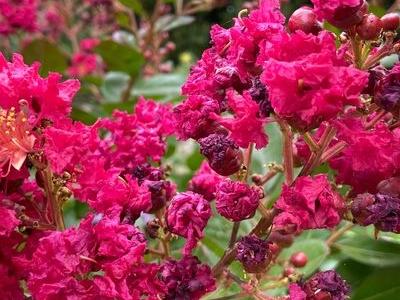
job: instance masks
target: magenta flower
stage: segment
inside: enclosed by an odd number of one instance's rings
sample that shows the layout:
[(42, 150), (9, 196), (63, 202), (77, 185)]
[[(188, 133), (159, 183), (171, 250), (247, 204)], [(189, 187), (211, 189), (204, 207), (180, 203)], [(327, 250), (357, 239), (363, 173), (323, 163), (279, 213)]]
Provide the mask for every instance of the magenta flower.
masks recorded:
[(231, 90), (227, 92), (228, 103), (229, 107), (234, 111), (234, 118), (224, 118), (220, 116), (214, 115), (215, 120), (230, 131), (230, 138), (235, 141), (237, 145), (243, 148), (247, 148), (250, 143), (254, 143), (257, 149), (260, 149), (266, 146), (268, 142), (268, 138), (264, 130), (265, 120), (259, 117), (259, 105), (254, 101), (249, 93), (245, 92), (242, 97)]
[(171, 201), (166, 213), (166, 219), (168, 227), (171, 232), (187, 239), (183, 252), (186, 255), (190, 254), (195, 246), (196, 248), (197, 241), (203, 237), (203, 231), (206, 226), (208, 221), (212, 214), (210, 204), (200, 195), (192, 192), (178, 193)]
[(11, 34), (20, 29), (25, 31), (32, 32), (37, 29), (37, 15), (38, 1), (34, 0), (24, 0), (16, 2), (12, 1), (4, 0), (0, 0), (0, 14), (2, 20), (0, 26), (0, 34), (5, 35)]
[(216, 206), (217, 210), (221, 215), (230, 220), (235, 221), (241, 221), (253, 217), (256, 211), (259, 204), (260, 198), (260, 190), (257, 188), (248, 186), (246, 183), (235, 181), (228, 179), (223, 180), (225, 181), (221, 181), (217, 187), (216, 198)]
[(284, 186), (282, 193), (275, 206), (280, 212), (274, 219), (274, 224), (276, 228), (291, 232), (300, 232), (307, 229), (332, 228), (340, 223), (342, 210), (344, 209), (344, 203), (339, 194), (334, 191), (330, 184), (326, 175), (318, 175), (316, 176), (298, 177), (292, 186)]
[(345, 65), (343, 59), (337, 55), (335, 41), (333, 35), (325, 31), (320, 32), (318, 36), (310, 35), (298, 31), (293, 34), (282, 33), (281, 38), (273, 42), (265, 42), (258, 62), (264, 66), (264, 71), (260, 80), (267, 85), (272, 106), (279, 117), (286, 119), (290, 124), (299, 129), (305, 131), (318, 127), (321, 122), (334, 118), (348, 105), (360, 106), (359, 96), (368, 80), (367, 73)]
[(215, 195), (219, 182), (224, 178), (212, 170), (207, 162), (204, 161), (197, 172), (195, 174), (193, 178), (189, 181), (188, 189), (196, 193), (200, 194), (209, 201), (215, 200)]

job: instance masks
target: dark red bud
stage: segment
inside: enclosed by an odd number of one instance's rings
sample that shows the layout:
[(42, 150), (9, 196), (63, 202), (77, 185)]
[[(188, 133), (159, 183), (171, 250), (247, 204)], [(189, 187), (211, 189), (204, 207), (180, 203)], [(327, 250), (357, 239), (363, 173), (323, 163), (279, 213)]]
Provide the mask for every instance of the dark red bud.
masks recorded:
[(302, 268), (303, 267), (307, 264), (308, 260), (308, 259), (307, 255), (303, 252), (297, 252), (292, 255), (290, 259), (290, 263), (294, 266), (298, 268)]
[(378, 17), (373, 14), (369, 14), (364, 16), (360, 24), (356, 26), (356, 30), (361, 39), (366, 40), (373, 40), (378, 38), (381, 32), (383, 27), (382, 22)]
[(346, 29), (359, 23), (360, 23), (364, 15), (368, 13), (368, 3), (365, 1), (360, 1), (360, 5), (354, 7), (350, 7), (343, 5), (343, 7), (339, 7), (335, 12), (333, 16), (327, 20), (331, 23), (331, 24), (339, 28)]
[(400, 24), (400, 16), (396, 13), (389, 13), (385, 15), (381, 18), (384, 32), (385, 31), (396, 31), (398, 28)]
[(288, 267), (284, 269), (284, 271), (283, 275), (286, 277), (288, 277), (294, 274), (295, 273), (295, 269), (292, 267)]
[(304, 6), (295, 11), (290, 18), (288, 22), (288, 27), (291, 33), (297, 31), (295, 30), (300, 30), (308, 34), (310, 33), (315, 35), (322, 30), (322, 23), (318, 21), (317, 17), (312, 8)]

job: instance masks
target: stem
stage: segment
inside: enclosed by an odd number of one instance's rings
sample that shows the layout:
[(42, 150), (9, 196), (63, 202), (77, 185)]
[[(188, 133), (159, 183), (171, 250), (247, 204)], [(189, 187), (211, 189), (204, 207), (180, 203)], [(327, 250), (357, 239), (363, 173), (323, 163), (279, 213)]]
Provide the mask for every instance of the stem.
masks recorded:
[(236, 242), (238, 233), (240, 226), (240, 222), (235, 222), (233, 225), (233, 226), (229, 243), (229, 248), (232, 248)]
[(325, 162), (332, 158), (338, 154), (345, 149), (347, 145), (346, 142), (342, 141), (341, 141), (326, 151), (325, 151), (321, 157), (321, 162)]
[(133, 77), (134, 76), (131, 76), (128, 83), (127, 87), (121, 96), (121, 102), (127, 102), (129, 100), (132, 87), (133, 87), (135, 80)]
[(351, 36), (350, 34), (350, 39), (353, 51), (354, 59), (354, 64), (357, 68), (361, 68), (362, 62), (361, 54), (362, 50), (362, 47), (358, 38), (356, 34), (352, 34)]
[(306, 142), (312, 152), (317, 152), (319, 150), (319, 146), (315, 141), (314, 139), (309, 132), (306, 132), (303, 136), (304, 141)]
[(341, 228), (333, 232), (330, 236), (326, 241), (326, 245), (330, 247), (346, 232), (355, 226), (355, 225), (350, 223), (348, 224), (347, 224)]
[(56, 194), (54, 190), (53, 178), (51, 170), (47, 166), (46, 168), (40, 171), (41, 172), (43, 177), (45, 194), (49, 204), (53, 220), (54, 225), (56, 226), (57, 230), (64, 230), (65, 226), (63, 217), (62, 208), (56, 196)]
[(213, 300), (225, 300), (240, 299), (244, 297), (245, 295), (242, 293), (239, 293), (235, 294), (227, 296), (210, 299)]
[(251, 163), (252, 155), (254, 147), (254, 144), (252, 143), (251, 142), (246, 150), (244, 157), (244, 165), (246, 169), (245, 177), (244, 177), (243, 181), (246, 182), (249, 174), (251, 171)]
[(383, 110), (378, 111), (376, 115), (375, 115), (373, 119), (368, 122), (365, 127), (367, 129), (372, 129), (375, 125), (378, 122), (384, 117), (385, 117), (387, 113), (386, 111), (382, 109)]
[(284, 121), (278, 118), (277, 117), (277, 122), (279, 123), (283, 136), (284, 141), (282, 150), (283, 152), (283, 163), (284, 167), (285, 181), (287, 185), (291, 185), (293, 181), (293, 175), (294, 171), (293, 162), (293, 144), (292, 146), (293, 139), (293, 135), (289, 125)]

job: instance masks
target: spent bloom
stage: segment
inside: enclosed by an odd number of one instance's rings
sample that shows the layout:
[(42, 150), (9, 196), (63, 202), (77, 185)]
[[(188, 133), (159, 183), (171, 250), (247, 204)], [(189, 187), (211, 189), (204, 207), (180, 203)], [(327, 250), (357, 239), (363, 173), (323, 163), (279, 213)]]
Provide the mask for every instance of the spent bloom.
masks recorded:
[(223, 216), (228, 219), (232, 221), (241, 221), (253, 217), (256, 211), (259, 204), (260, 198), (260, 189), (253, 187), (251, 187), (245, 183), (229, 180), (231, 179), (226, 179), (223, 181), (221, 181), (217, 187), (216, 198), (216, 207), (218, 212)]
[(339, 224), (341, 217), (341, 213), (344, 208), (344, 203), (339, 194), (334, 191), (326, 175), (318, 175), (313, 177), (309, 176), (298, 177), (292, 186), (284, 186), (282, 193), (275, 206), (280, 212), (274, 220), (275, 226), (292, 232), (299, 232), (306, 229), (331, 228)]
[(357, 223), (363, 226), (374, 224), (378, 230), (391, 232), (400, 233), (400, 199), (396, 196), (379, 193), (375, 195), (366, 193), (364, 194), (359, 194), (352, 203), (351, 210), (353, 216)]
[(250, 273), (259, 273), (264, 271), (271, 261), (272, 257), (272, 253), (269, 247), (270, 243), (257, 237), (258, 236), (250, 235), (244, 237), (240, 239), (237, 246), (237, 250), (236, 259), (241, 262), (246, 271)]
[(398, 63), (386, 76), (382, 76), (381, 80), (378, 80), (375, 86), (374, 102), (384, 109), (391, 112), (398, 114), (400, 113), (400, 66)]
[(184, 192), (176, 195), (171, 201), (166, 213), (166, 220), (170, 231), (187, 239), (183, 252), (185, 255), (190, 254), (195, 246), (196, 248), (197, 241), (203, 237), (203, 231), (206, 226), (208, 221), (212, 214), (209, 202), (200, 195), (192, 192)]
[(297, 284), (291, 284), (289, 288), (290, 296), (290, 300), (317, 300), (324, 299), (341, 300), (345, 300), (349, 298), (350, 288), (348, 284), (341, 278), (339, 274), (334, 271), (330, 270), (331, 271), (320, 272), (316, 274), (309, 279), (305, 283)]
[(180, 261), (170, 260), (163, 264), (161, 268), (160, 275), (161, 281), (166, 285), (167, 289), (166, 300), (179, 300), (190, 299), (197, 300), (207, 293), (213, 291), (215, 288), (215, 280), (212, 276), (210, 267), (206, 265), (201, 264), (197, 257), (189, 256), (184, 256)]

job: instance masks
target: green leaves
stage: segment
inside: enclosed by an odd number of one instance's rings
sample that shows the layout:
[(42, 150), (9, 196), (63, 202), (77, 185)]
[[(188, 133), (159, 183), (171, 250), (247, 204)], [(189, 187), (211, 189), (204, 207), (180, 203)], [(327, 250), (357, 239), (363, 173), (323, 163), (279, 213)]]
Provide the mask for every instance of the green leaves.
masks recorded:
[(399, 267), (391, 267), (377, 270), (368, 276), (362, 283), (357, 290), (353, 293), (352, 300), (392, 300), (399, 299), (400, 289), (400, 284)]
[(366, 236), (356, 235), (357, 236), (350, 237), (338, 242), (335, 245), (344, 255), (357, 261), (365, 264), (380, 267), (393, 266), (400, 265), (400, 244), (390, 242), (382, 240), (375, 240)]
[(30, 64), (38, 60), (41, 64), (40, 72), (42, 76), (46, 76), (49, 71), (61, 73), (65, 71), (68, 65), (66, 56), (56, 45), (45, 39), (36, 39), (31, 42), (26, 46), (22, 50), (22, 54), (26, 63)]
[(135, 12), (140, 15), (143, 15), (144, 13), (145, 12), (140, 0), (119, 0), (119, 2), (127, 7), (132, 9)]
[(96, 52), (100, 55), (106, 64), (108, 70), (113, 71), (118, 71), (123, 72), (128, 74), (132, 77), (136, 77), (139, 73), (143, 64), (145, 63), (143, 56), (135, 49), (127, 45), (117, 43), (111, 40), (105, 40), (100, 43), (96, 48)]

